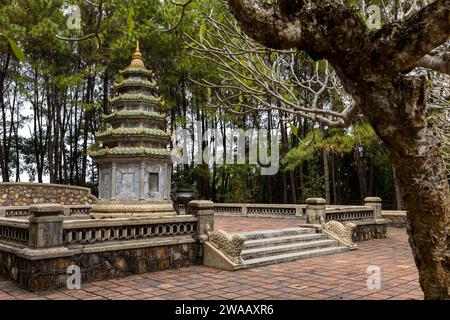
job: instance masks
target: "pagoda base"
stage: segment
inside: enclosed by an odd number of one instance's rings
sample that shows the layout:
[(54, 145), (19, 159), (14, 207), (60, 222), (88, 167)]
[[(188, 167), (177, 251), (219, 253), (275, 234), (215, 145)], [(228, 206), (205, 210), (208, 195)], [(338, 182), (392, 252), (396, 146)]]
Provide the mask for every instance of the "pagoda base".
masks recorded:
[(154, 203), (144, 202), (126, 202), (128, 203), (120, 202), (100, 202), (93, 206), (91, 215), (91, 218), (96, 219), (124, 218), (131, 217), (172, 217), (177, 215), (172, 202), (170, 201), (163, 201)]

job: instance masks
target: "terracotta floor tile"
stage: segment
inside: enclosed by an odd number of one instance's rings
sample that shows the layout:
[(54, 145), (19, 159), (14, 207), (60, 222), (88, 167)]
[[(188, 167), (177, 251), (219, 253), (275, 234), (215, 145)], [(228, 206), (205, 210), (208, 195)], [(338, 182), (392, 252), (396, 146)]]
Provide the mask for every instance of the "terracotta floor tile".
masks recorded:
[[(358, 243), (358, 250), (332, 255), (232, 272), (218, 270), (203, 266), (193, 266), (177, 269), (129, 276), (124, 278), (101, 281), (82, 285), (82, 290), (68, 290), (64, 289), (35, 293), (21, 289), (12, 281), (0, 276), (0, 300), (37, 299), (148, 299), (158, 300), (191, 299), (273, 299), (278, 300), (297, 299), (301, 300), (308, 299), (424, 299), (418, 281), (418, 275), (404, 229), (388, 228), (388, 239), (364, 241)], [(224, 217), (215, 217), (215, 228), (231, 232), (271, 229), (291, 227), (299, 225), (302, 221), (291, 219), (275, 219)], [(366, 281), (369, 275), (365, 272), (370, 265), (380, 266), (381, 275), (381, 290), (368, 290)]]

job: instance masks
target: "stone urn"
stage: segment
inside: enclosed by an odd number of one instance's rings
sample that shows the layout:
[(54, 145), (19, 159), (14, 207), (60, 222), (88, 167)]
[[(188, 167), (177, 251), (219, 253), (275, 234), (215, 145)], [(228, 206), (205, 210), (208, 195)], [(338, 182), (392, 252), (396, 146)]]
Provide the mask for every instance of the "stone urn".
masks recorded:
[(197, 199), (198, 195), (196, 184), (194, 183), (195, 184), (190, 187), (177, 187), (173, 188), (171, 194), (171, 198), (174, 204), (174, 207), (178, 215), (182, 214), (186, 214), (185, 213), (187, 209), (187, 205), (190, 201), (195, 200)]

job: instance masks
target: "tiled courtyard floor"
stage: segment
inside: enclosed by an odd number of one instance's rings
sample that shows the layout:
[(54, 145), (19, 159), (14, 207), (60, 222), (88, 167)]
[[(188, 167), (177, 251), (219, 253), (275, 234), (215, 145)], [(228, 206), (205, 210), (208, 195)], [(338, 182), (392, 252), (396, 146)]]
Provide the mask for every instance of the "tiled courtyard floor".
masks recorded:
[[(38, 293), (31, 293), (18, 288), (15, 283), (0, 276), (0, 299), (170, 299), (343, 299), (423, 299), (418, 280), (418, 275), (407, 240), (405, 229), (389, 228), (388, 239), (367, 241), (358, 243), (359, 250), (338, 254), (232, 272), (222, 271), (202, 266), (195, 266), (173, 270), (129, 276), (124, 278), (87, 284), (83, 284), (81, 290), (61, 290)], [(224, 229), (228, 231), (244, 231), (283, 228), (298, 225), (299, 221), (291, 220), (216, 217), (216, 229)], [(381, 273), (381, 289), (368, 290), (366, 282), (369, 276), (366, 272), (368, 266), (379, 266)]]

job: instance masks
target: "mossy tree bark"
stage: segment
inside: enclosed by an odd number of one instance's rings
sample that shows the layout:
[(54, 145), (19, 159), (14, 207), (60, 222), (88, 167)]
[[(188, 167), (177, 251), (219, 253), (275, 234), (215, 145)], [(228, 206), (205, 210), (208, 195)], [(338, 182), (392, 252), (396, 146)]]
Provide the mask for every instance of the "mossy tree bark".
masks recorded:
[(423, 57), (450, 38), (450, 0), (437, 0), (406, 21), (384, 25), (380, 30), (369, 32), (359, 15), (341, 0), (280, 0), (274, 4), (262, 4), (256, 0), (228, 0), (230, 10), (239, 22), (244, 32), (266, 46), (277, 49), (295, 48), (306, 51), (312, 58), (328, 60), (337, 72), (347, 91), (354, 98), (358, 111), (365, 115), (387, 147), (397, 175), (408, 214), (409, 226), (409, 240), (419, 272), (421, 286), (427, 299), (450, 299), (450, 249), (449, 245), (450, 217), (450, 191), (440, 147), (440, 141), (433, 126), (427, 121), (426, 110), (428, 91), (426, 79), (407, 75), (418, 64), (423, 64)]

